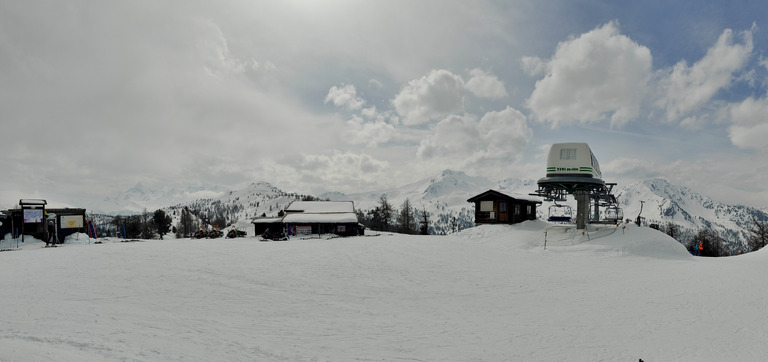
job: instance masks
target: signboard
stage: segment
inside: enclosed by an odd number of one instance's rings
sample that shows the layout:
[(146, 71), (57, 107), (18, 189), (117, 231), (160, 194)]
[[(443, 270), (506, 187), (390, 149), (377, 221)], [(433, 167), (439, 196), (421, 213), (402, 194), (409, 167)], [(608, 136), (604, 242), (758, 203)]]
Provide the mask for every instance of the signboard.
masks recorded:
[(295, 225), (296, 234), (299, 235), (311, 235), (312, 233), (312, 227), (310, 226), (303, 226), (297, 225), (296, 227)]
[(23, 222), (26, 223), (41, 223), (43, 220), (43, 210), (42, 208), (40, 209), (23, 209)]
[(67, 216), (60, 216), (60, 228), (64, 229), (67, 228), (83, 228), (84, 226), (83, 215), (71, 215)]

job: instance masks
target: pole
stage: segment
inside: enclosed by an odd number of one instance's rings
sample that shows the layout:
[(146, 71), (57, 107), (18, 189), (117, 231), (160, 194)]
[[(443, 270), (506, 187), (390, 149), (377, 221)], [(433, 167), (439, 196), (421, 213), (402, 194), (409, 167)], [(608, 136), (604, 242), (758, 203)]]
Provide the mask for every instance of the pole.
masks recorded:
[(582, 190), (574, 192), (574, 196), (577, 202), (577, 214), (576, 218), (577, 228), (582, 230), (586, 228), (587, 220), (589, 212), (589, 192)]

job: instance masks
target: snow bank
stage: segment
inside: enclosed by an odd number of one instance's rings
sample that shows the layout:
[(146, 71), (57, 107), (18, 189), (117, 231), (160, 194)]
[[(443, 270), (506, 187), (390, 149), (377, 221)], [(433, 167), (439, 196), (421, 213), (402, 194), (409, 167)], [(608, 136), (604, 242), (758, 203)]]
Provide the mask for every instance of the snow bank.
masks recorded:
[(139, 243), (72, 244), (61, 248), (22, 247), (21, 251), (0, 254), (0, 360), (195, 360), (490, 360), (550, 361), (555, 360), (759, 360), (768, 353), (764, 306), (768, 291), (762, 279), (748, 277), (768, 273), (768, 252), (730, 258), (698, 258), (683, 255), (662, 232), (638, 227), (590, 229), (587, 234), (537, 221), (512, 226), (486, 225), (447, 236), (417, 236), (390, 234), (362, 237), (259, 242), (257, 238), (156, 240)]

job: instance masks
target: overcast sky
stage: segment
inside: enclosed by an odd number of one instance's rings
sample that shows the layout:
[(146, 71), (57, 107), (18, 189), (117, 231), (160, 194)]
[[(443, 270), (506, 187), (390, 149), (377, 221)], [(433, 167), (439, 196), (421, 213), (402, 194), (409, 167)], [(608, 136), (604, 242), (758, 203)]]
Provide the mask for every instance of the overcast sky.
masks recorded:
[(2, 1), (0, 10), (0, 206), (10, 206), (22, 198), (38, 197), (68, 201), (125, 191), (138, 182), (150, 185), (220, 185), (234, 188), (263, 179), (287, 191), (307, 193), (368, 191), (412, 182), (449, 168), (492, 179), (544, 177), (548, 146), (558, 142), (588, 142), (600, 162), (605, 180), (622, 182), (657, 176), (700, 190), (721, 201), (768, 207), (768, 121), (768, 23), (768, 6), (762, 1), (570, 1), (395, 1), (193, 1)]

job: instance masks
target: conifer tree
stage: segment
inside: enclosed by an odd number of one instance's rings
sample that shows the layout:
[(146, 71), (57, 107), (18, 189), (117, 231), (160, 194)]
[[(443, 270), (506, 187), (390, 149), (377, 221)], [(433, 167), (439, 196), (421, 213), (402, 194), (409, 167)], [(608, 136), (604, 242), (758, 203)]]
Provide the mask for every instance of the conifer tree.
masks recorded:
[(167, 215), (162, 209), (159, 209), (154, 212), (152, 219), (152, 222), (156, 231), (162, 241), (164, 235), (170, 231), (172, 220), (171, 216)]
[(405, 234), (412, 234), (416, 231), (415, 224), (415, 219), (413, 215), (413, 209), (408, 198), (406, 198), (401, 206), (401, 209), (398, 215), (397, 221), (398, 227), (398, 232)]

